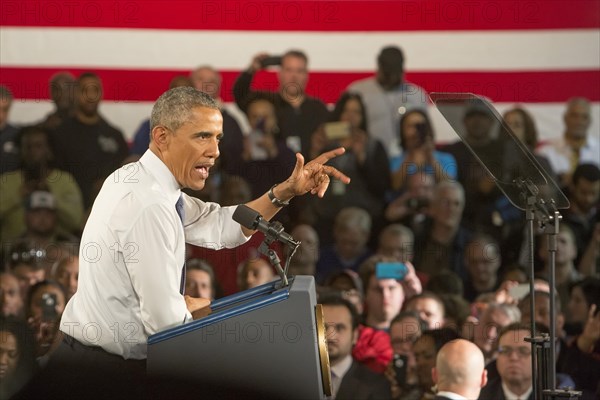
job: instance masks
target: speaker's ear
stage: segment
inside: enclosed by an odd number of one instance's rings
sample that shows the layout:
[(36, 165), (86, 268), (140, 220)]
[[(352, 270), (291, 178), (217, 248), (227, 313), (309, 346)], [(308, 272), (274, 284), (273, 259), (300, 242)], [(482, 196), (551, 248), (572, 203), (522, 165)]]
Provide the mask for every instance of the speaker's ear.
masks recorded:
[(155, 143), (159, 148), (161, 148), (167, 144), (168, 144), (169, 138), (169, 134), (168, 129), (162, 126), (158, 125), (153, 128), (151, 132), (151, 142)]

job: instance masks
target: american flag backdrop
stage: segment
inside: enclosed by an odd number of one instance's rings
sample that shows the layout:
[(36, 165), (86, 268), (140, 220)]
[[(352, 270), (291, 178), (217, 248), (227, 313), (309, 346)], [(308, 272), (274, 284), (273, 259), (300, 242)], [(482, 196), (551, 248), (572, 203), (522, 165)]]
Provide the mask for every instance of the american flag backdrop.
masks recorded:
[[(8, 86), (16, 97), (9, 120), (16, 125), (38, 121), (52, 108), (48, 98), (48, 80), (57, 71), (68, 70), (76, 74), (85, 71), (96, 71), (104, 82), (105, 92), (101, 113), (130, 139), (141, 120), (148, 117), (153, 101), (167, 88), (172, 76), (186, 73), (198, 65), (209, 64), (221, 71), (223, 76), (222, 97), (233, 109), (231, 88), (238, 73), (249, 65), (251, 59), (258, 51), (279, 54), (291, 48), (303, 49), (310, 58), (310, 77), (308, 93), (332, 104), (350, 82), (373, 74), (377, 52), (385, 45), (395, 44), (403, 48), (406, 58), (406, 79), (430, 91), (472, 92), (490, 97), (501, 111), (519, 102), (534, 114), (542, 140), (562, 134), (564, 102), (572, 96), (585, 96), (593, 102), (591, 133), (597, 135), (600, 129), (600, 2), (596, 0), (543, 0), (317, 1), (287, 1), (265, 0), (241, 1), (73, 0), (1, 0), (0, 5), (0, 83)], [(436, 110), (431, 109), (439, 141), (451, 141), (457, 138)], [(274, 72), (259, 72), (254, 85), (260, 88), (278, 87)]]

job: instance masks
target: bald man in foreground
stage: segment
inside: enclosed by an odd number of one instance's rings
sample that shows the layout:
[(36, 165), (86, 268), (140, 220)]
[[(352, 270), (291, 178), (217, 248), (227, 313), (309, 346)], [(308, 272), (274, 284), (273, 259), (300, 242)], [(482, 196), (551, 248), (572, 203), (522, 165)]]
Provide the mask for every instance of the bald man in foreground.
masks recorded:
[(481, 388), (487, 384), (487, 372), (484, 367), (484, 356), (480, 349), (473, 343), (463, 339), (458, 339), (449, 342), (442, 347), (438, 353), (436, 361), (436, 365), (432, 370), (433, 381), (437, 386), (437, 390), (436, 400), (454, 400), (477, 399), (479, 396)]

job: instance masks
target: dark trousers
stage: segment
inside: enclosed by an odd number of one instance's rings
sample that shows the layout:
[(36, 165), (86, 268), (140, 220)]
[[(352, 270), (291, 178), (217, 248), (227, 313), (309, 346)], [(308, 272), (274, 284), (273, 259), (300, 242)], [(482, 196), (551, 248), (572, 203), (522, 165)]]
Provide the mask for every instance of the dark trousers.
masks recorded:
[(109, 353), (98, 346), (88, 346), (81, 343), (69, 336), (65, 335), (64, 339), (51, 356), (46, 366), (18, 398), (73, 399), (135, 399), (148, 398), (148, 388), (146, 376), (146, 360), (126, 360), (120, 356)]

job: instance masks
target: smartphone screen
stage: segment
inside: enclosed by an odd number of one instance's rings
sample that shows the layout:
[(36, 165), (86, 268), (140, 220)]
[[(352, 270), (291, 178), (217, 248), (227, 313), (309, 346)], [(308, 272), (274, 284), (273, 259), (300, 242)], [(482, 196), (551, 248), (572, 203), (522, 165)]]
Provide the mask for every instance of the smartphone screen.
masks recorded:
[(261, 62), (261, 63), (263, 67), (280, 65), (281, 63), (282, 57), (280, 56), (271, 56), (264, 58)]
[(380, 262), (376, 264), (376, 278), (380, 280), (383, 279), (393, 279), (400, 280), (404, 279), (408, 272), (408, 268), (405, 263), (399, 262)]
[(350, 136), (350, 124), (345, 121), (341, 121), (337, 122), (331, 122), (324, 125), (325, 134), (328, 140), (337, 140), (344, 139)]
[(396, 377), (397, 382), (400, 387), (404, 387), (406, 383), (406, 379), (408, 364), (408, 357), (404, 355), (394, 354), (393, 359), (393, 367)]
[(56, 309), (57, 298), (56, 294), (52, 293), (43, 293), (41, 301), (40, 299), (42, 311), (42, 321), (53, 321), (57, 318), (57, 314)]

